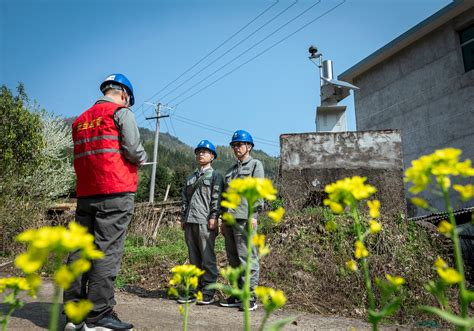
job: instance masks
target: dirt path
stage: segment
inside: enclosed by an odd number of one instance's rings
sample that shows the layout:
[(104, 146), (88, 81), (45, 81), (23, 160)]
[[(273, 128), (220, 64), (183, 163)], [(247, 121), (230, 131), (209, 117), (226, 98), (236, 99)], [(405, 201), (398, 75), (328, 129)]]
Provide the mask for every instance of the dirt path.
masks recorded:
[[(117, 303), (116, 310), (122, 319), (131, 322), (135, 325), (135, 330), (182, 330), (182, 320), (178, 310), (178, 304), (173, 300), (161, 298), (159, 294), (152, 298), (145, 298), (138, 295), (125, 292), (116, 292)], [(198, 306), (194, 305), (190, 307), (189, 330), (242, 330), (243, 314), (236, 309), (228, 308), (222, 308), (216, 305), (206, 306)], [(45, 282), (36, 300), (29, 300), (23, 308), (15, 312), (9, 324), (9, 330), (42, 330), (48, 328), (49, 310), (53, 289), (51, 282)], [(325, 316), (291, 311), (279, 311), (271, 317), (271, 322), (289, 316), (295, 316), (295, 322), (284, 329), (287, 330), (350, 330), (354, 328), (358, 330), (370, 330), (370, 326), (366, 323), (355, 319)], [(263, 309), (252, 312), (252, 329), (257, 330), (263, 316)], [(61, 331), (65, 322), (63, 317), (59, 326)], [(400, 328), (390, 327), (383, 330), (401, 330)]]

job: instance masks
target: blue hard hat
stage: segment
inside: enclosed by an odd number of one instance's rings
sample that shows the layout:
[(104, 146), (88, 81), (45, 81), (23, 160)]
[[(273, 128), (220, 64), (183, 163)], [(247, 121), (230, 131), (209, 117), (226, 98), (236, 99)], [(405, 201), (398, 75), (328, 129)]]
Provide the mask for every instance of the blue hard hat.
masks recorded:
[(117, 84), (125, 88), (130, 97), (130, 106), (134, 106), (134, 97), (132, 84), (130, 82), (127, 78), (127, 77), (122, 74), (116, 73), (118, 74), (112, 74), (105, 78), (101, 85), (100, 84), (100, 89), (103, 93), (107, 90), (109, 85), (115, 85)]
[(216, 149), (213, 143), (208, 140), (201, 140), (197, 146), (194, 151), (195, 153), (199, 150), (197, 149), (206, 149), (210, 150), (216, 159), (217, 157)]
[(236, 131), (235, 131), (232, 137), (230, 144), (231, 145), (236, 142), (243, 142), (250, 143), (252, 146), (253, 148), (254, 144), (253, 139), (249, 132), (248, 132), (244, 130), (238, 130)]

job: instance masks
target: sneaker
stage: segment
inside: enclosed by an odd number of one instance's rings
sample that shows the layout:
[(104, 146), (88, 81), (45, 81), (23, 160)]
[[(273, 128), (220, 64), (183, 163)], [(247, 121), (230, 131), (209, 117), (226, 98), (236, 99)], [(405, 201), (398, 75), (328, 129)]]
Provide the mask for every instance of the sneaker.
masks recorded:
[[(249, 311), (253, 311), (257, 309), (258, 305), (257, 307), (256, 299), (252, 298), (251, 298), (249, 302)], [(244, 307), (242, 303), (241, 303), (239, 307), (239, 311), (244, 311)]]
[(128, 331), (133, 331), (133, 325), (129, 323), (121, 321), (118, 317), (116, 313), (112, 311), (106, 315), (100, 320), (94, 323), (85, 323), (84, 327), (84, 331), (109, 331), (113, 330)]
[(75, 331), (82, 330), (83, 326), (84, 326), (84, 322), (79, 322), (81, 323), (76, 324), (71, 321), (68, 321), (65, 326), (64, 329), (64, 331)]
[(177, 301), (178, 303), (183, 304), (188, 303), (192, 303), (196, 302), (196, 298), (193, 296), (191, 296), (187, 298), (185, 297), (179, 297)]
[(199, 305), (209, 305), (213, 303), (214, 303), (214, 294), (208, 294), (204, 293), (203, 295), (203, 299), (202, 300), (198, 300), (197, 303)]
[(227, 307), (240, 307), (241, 303), (240, 299), (236, 298), (231, 296), (224, 300), (220, 302), (219, 301), (220, 306)]

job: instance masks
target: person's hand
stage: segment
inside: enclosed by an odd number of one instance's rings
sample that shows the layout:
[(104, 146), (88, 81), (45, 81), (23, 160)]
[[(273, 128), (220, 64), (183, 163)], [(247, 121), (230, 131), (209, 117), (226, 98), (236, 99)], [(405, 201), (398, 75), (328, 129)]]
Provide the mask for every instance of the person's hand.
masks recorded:
[(257, 220), (258, 219), (254, 218), (252, 220), (252, 226), (253, 230), (257, 230)]
[(223, 221), (220, 225), (220, 232), (224, 237), (225, 227), (224, 223)]
[(217, 220), (214, 218), (212, 218), (208, 220), (208, 229), (211, 230), (215, 230), (217, 227)]

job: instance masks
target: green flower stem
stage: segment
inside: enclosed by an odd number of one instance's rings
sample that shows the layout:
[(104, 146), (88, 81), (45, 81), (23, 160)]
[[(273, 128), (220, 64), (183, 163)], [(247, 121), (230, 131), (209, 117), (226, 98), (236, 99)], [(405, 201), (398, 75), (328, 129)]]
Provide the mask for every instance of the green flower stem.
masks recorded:
[[(55, 331), (57, 330), (59, 314), (59, 302), (61, 291), (60, 287), (56, 284), (54, 286), (54, 290), (53, 303), (51, 309), (50, 317), (49, 330), (51, 331)], [(60, 266), (62, 261), (62, 257), (61, 254), (57, 253), (55, 255), (55, 264), (54, 262), (55, 267), (54, 270), (56, 271), (58, 270)]]
[(18, 289), (14, 289), (15, 303), (16, 304), (10, 305), (8, 312), (0, 322), (2, 325), (2, 331), (6, 331), (7, 329), (8, 323), (13, 313), (18, 306), (18, 300), (16, 297), (18, 293)]
[(269, 311), (265, 311), (265, 314), (261, 324), (259, 328), (259, 331), (263, 331), (264, 329), (264, 327), (270, 315), (270, 312)]
[(188, 301), (189, 297), (189, 285), (187, 282), (185, 289), (185, 300), (186, 298), (184, 313), (184, 317), (183, 330), (186, 331), (187, 331), (188, 327), (188, 323), (189, 305)]
[[(365, 285), (368, 297), (369, 309), (375, 311), (375, 299), (372, 287), (367, 259), (365, 257), (361, 257), (361, 262), (363, 270)], [(354, 220), (355, 224), (355, 228), (357, 239), (363, 243), (363, 235), (361, 229), (360, 220), (358, 211), (357, 206), (351, 207), (352, 216)], [(377, 322), (373, 326), (373, 330), (377, 330)]]
[[(453, 227), (452, 237), (454, 252), (455, 262), (457, 271), (461, 274), (462, 280), (459, 284), (460, 294), (459, 298), (461, 307), (461, 315), (464, 319), (468, 317), (468, 303), (466, 299), (466, 292), (465, 279), (464, 268), (461, 249), (460, 244), (456, 223), (448, 193), (448, 190), (442, 189), (446, 207), (448, 212), (449, 221)], [(460, 328), (463, 330), (466, 328)]]
[(247, 238), (247, 255), (245, 273), (245, 279), (243, 292), (243, 296), (242, 300), (244, 309), (244, 326), (246, 331), (251, 331), (250, 314), (249, 310), (250, 292), (250, 274), (252, 259), (251, 255), (252, 251), (252, 236), (254, 231), (252, 226), (253, 212), (253, 207), (254, 201), (248, 201), (249, 209), (248, 207)]

